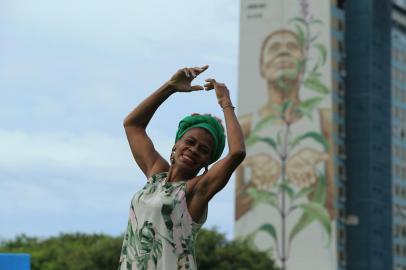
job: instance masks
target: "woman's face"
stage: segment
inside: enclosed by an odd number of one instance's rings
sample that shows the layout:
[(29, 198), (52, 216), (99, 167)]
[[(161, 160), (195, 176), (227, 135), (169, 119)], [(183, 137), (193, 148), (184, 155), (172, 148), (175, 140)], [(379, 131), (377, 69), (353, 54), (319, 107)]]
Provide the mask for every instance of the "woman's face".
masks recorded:
[(200, 169), (210, 163), (211, 158), (213, 149), (214, 141), (210, 133), (202, 128), (191, 128), (180, 138), (176, 144), (175, 158), (175, 162), (179, 166), (197, 173)]

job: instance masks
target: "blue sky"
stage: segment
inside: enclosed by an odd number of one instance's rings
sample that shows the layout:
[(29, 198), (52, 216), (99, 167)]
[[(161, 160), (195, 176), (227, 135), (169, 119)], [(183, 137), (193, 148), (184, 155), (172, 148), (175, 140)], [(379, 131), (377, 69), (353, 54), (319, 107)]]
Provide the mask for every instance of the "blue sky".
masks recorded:
[[(201, 84), (206, 77), (213, 77), (228, 84), (233, 102), (237, 104), (237, 84), (239, 1), (231, 0), (189, 1), (183, 0), (163, 1), (47, 0), (26, 1), (16, 0), (2, 0), (0, 7), (0, 239), (9, 238), (22, 233), (43, 237), (64, 232), (106, 233), (117, 236), (125, 230), (131, 196), (145, 184), (145, 178), (134, 162), (127, 142), (122, 124), (124, 118), (134, 107), (162, 84), (180, 67), (210, 64), (209, 70), (196, 81)], [(158, 110), (151, 122), (148, 131), (160, 153), (168, 159), (178, 122), (184, 115), (195, 112), (215, 114), (223, 118), (213, 91), (205, 92), (178, 93), (170, 97)], [(229, 183), (209, 204), (209, 215), (205, 227), (216, 227), (232, 238), (234, 207), (234, 176)]]

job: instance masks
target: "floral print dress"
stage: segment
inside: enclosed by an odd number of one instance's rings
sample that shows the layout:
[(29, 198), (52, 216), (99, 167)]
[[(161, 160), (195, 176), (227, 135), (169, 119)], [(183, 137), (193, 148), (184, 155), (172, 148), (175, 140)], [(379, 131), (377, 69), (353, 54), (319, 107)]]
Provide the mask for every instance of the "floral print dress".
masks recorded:
[(170, 270), (197, 269), (194, 250), (194, 245), (197, 233), (207, 218), (207, 207), (199, 223), (194, 222), (188, 210), (186, 200), (186, 181), (170, 182), (166, 182), (167, 172), (162, 172), (151, 176), (145, 186), (132, 197), (127, 229), (125, 234), (120, 257), (119, 270), (140, 270), (161, 269)]

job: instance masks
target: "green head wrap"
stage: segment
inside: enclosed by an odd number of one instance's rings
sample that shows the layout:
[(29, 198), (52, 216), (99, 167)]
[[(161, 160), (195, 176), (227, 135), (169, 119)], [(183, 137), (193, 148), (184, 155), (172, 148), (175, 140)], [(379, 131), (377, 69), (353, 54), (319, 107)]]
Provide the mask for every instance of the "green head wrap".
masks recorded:
[(189, 129), (198, 127), (206, 129), (212, 136), (214, 140), (214, 146), (211, 159), (211, 163), (212, 163), (219, 159), (224, 149), (225, 145), (225, 138), (224, 129), (222, 125), (216, 118), (212, 116), (207, 114), (203, 115), (198, 114), (194, 114), (189, 116), (184, 117), (179, 123), (178, 129), (176, 135), (175, 144)]

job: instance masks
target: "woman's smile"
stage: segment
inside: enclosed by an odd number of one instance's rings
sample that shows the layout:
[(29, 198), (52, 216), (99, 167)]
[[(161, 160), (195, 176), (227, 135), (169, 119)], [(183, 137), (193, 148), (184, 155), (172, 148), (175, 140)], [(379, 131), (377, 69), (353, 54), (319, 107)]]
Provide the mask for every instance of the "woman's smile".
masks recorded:
[(188, 162), (186, 163), (194, 164), (197, 162), (190, 156), (186, 154), (182, 154), (181, 157), (186, 161)]

